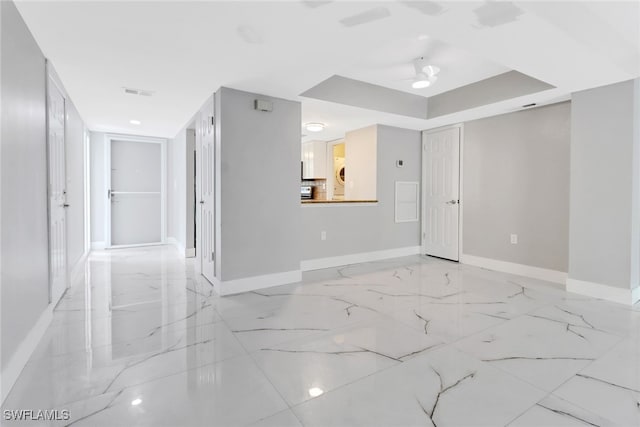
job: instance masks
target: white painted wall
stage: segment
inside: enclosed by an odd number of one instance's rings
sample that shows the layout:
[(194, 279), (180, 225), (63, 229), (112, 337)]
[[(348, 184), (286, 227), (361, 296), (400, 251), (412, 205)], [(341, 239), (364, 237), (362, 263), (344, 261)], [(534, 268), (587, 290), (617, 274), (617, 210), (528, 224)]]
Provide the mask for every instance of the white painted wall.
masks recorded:
[[(302, 224), (300, 230), (302, 240), (301, 257), (303, 261), (404, 248), (417, 247), (420, 243), (420, 222), (395, 223), (395, 181), (412, 181), (419, 182), (421, 177), (421, 133), (417, 131), (386, 126), (376, 125), (376, 129), (366, 128), (369, 133), (375, 132), (377, 136), (376, 160), (377, 172), (376, 183), (378, 204), (368, 206), (338, 205), (327, 206), (307, 205), (299, 206)], [(404, 160), (404, 167), (396, 168), (396, 160)], [(321, 240), (321, 231), (326, 231), (326, 240)]]
[(361, 129), (347, 132), (345, 136), (345, 200), (376, 200), (377, 178), (377, 131), (378, 127), (374, 125)]

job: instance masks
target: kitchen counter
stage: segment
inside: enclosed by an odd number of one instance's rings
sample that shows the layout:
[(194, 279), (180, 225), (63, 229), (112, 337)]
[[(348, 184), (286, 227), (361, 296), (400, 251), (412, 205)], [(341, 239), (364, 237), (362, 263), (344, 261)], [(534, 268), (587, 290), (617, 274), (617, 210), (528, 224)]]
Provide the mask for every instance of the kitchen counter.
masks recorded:
[(377, 200), (327, 200), (311, 199), (306, 200), (301, 200), (301, 204), (342, 204), (363, 203), (377, 203)]

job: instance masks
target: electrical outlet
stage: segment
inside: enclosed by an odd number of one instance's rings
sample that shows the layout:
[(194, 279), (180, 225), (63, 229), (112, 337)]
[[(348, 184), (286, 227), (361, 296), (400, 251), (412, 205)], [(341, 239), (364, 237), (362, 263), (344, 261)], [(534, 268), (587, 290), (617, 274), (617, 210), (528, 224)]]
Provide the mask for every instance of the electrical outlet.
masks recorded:
[(321, 233), (320, 237), (322, 241), (326, 240), (326, 231), (321, 231)]
[(517, 244), (518, 242), (518, 235), (516, 234), (511, 234), (510, 236), (510, 240), (511, 244)]

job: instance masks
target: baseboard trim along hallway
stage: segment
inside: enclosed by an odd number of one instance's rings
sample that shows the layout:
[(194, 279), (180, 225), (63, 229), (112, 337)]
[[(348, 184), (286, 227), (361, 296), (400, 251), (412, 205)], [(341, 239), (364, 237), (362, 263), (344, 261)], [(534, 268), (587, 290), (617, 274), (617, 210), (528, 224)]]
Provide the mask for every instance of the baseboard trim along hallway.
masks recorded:
[(411, 246), (409, 247), (397, 248), (393, 249), (369, 252), (350, 254), (340, 256), (305, 260), (301, 261), (301, 271), (309, 271), (342, 266), (352, 264), (376, 261), (420, 254), (420, 246)]
[(2, 403), (8, 395), (22, 371), (27, 364), (37, 346), (43, 337), (53, 318), (53, 312), (55, 304), (49, 304), (40, 316), (35, 324), (24, 338), (11, 358), (1, 373), (1, 399)]
[(249, 277), (224, 281), (216, 280), (213, 284), (214, 288), (219, 295), (223, 296), (236, 294), (287, 284), (299, 282), (302, 280), (302, 275), (300, 270), (294, 270), (292, 271)]
[(566, 291), (622, 304), (627, 305), (632, 305), (640, 301), (640, 286), (633, 289), (624, 289), (602, 284), (568, 278), (566, 282)]
[(460, 263), (488, 269), (501, 272), (518, 275), (565, 285), (567, 278), (567, 273), (559, 271), (547, 269), (504, 261), (480, 257), (465, 254), (461, 254), (460, 259)]
[[(18, 417), (24, 411), (67, 411), (63, 424), (96, 426), (165, 425), (281, 426), (424, 425), (564, 425), (570, 417), (595, 425), (638, 426), (637, 394), (628, 390), (640, 390), (636, 376), (640, 327), (640, 306), (630, 307), (569, 293), (553, 284), (423, 256), (410, 256), (302, 274), (297, 270), (232, 280), (215, 284), (226, 293), (236, 293), (289, 281), (296, 282), (273, 288), (220, 297), (193, 268), (197, 260), (185, 260), (173, 247), (168, 245), (92, 253), (88, 258), (85, 281), (77, 280), (56, 308), (49, 328), (42, 334), (51, 316), (50, 312), (32, 330), (10, 379), (20, 373), (3, 404), (3, 417)], [(25, 366), (21, 367), (40, 336), (40, 340)], [(473, 411), (459, 410), (474, 401)], [(21, 424), (4, 418), (8, 426)]]

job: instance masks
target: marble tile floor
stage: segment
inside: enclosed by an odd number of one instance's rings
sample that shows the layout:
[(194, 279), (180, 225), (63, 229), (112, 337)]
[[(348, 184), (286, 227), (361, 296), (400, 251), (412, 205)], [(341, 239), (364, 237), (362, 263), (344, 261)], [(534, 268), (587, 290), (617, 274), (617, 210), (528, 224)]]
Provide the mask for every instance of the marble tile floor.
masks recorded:
[(193, 260), (182, 260), (171, 246), (161, 246), (92, 253), (83, 279), (72, 286), (56, 309), (53, 322), (4, 403), (2, 410), (39, 409), (67, 410), (71, 419), (55, 421), (3, 421), (3, 425), (148, 426), (591, 426), (640, 426), (640, 306), (628, 307), (565, 292), (556, 285), (426, 257), (416, 256), (305, 273), (303, 282), (227, 297), (216, 296), (211, 285), (194, 273)]

